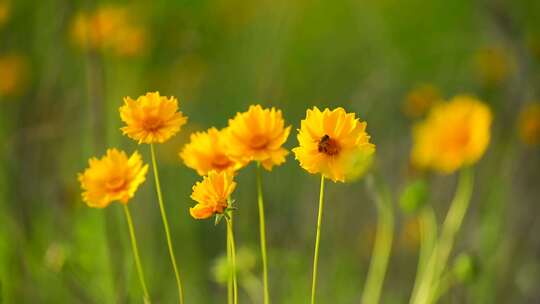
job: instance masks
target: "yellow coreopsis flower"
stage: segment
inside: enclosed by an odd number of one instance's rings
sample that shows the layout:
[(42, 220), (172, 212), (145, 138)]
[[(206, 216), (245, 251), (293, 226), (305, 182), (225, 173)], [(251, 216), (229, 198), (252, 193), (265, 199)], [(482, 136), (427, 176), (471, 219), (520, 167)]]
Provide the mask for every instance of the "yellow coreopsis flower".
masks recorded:
[(232, 119), (229, 120), (229, 126), (226, 133), (226, 145), (228, 153), (232, 158), (242, 162), (256, 161), (261, 163), (265, 169), (271, 170), (274, 165), (279, 165), (285, 162), (285, 157), (289, 152), (281, 146), (286, 142), (290, 131), (290, 126), (285, 128), (285, 123), (281, 111), (274, 108), (268, 109), (264, 109), (259, 105), (251, 105), (247, 112), (239, 113)]
[(170, 97), (160, 96), (159, 92), (154, 92), (138, 97), (136, 101), (129, 97), (124, 98), (125, 104), (119, 108), (119, 110), (122, 121), (126, 123), (125, 127), (121, 128), (123, 134), (141, 143), (163, 143), (180, 131), (181, 127), (187, 122), (187, 118), (178, 109), (178, 103), (175, 97)]
[(10, 13), (10, 4), (9, 2), (4, 0), (0, 0), (0, 28), (8, 21)]
[(413, 118), (418, 118), (422, 116), (429, 111), (430, 108), (437, 102), (441, 100), (441, 96), (439, 90), (435, 86), (428, 84), (422, 84), (414, 88), (406, 95), (403, 106), (403, 111), (408, 117)]
[(505, 49), (498, 47), (486, 47), (477, 51), (474, 58), (474, 62), (476, 70), (476, 74), (483, 83), (489, 85), (496, 85), (500, 84), (507, 79), (510, 74), (514, 71), (515, 64), (510, 55)]
[(466, 96), (456, 96), (450, 102), (442, 103), (434, 107), (425, 120), (415, 125), (413, 131), (413, 145), (411, 158), (414, 165), (423, 168), (433, 169), (441, 173), (449, 174), (461, 167), (471, 165), (478, 161), (484, 153), (490, 141), (490, 128), (492, 120), (492, 115), (489, 107), (474, 97)]
[(322, 112), (317, 108), (307, 110), (306, 119), (301, 121), (301, 127), (298, 134), (299, 147), (293, 149), (297, 160), (304, 169), (313, 174), (320, 173), (325, 177), (337, 181), (343, 182), (364, 173), (375, 151), (375, 145), (369, 142), (370, 137), (366, 132), (367, 122), (360, 122), (354, 113), (348, 113), (341, 107), (331, 110), (327, 108)]
[(236, 170), (240, 169), (245, 163), (240, 162), (229, 157), (226, 152), (225, 137), (226, 130), (218, 130), (215, 128), (211, 128), (204, 132), (198, 132), (191, 134), (190, 143), (187, 143), (179, 155), (184, 162), (186, 166), (196, 170), (199, 175), (206, 175), (211, 171)]
[(228, 171), (220, 171), (222, 172), (211, 171), (208, 175), (204, 177), (202, 181), (197, 183), (193, 186), (191, 198), (198, 203), (190, 210), (191, 216), (196, 219), (205, 219), (217, 214), (222, 214), (227, 209), (229, 197), (236, 188), (236, 183), (233, 178), (234, 176), (232, 172)]
[(105, 5), (92, 12), (81, 12), (76, 15), (71, 26), (71, 35), (74, 43), (83, 49), (95, 49), (110, 50), (114, 52), (118, 55), (130, 56), (139, 54), (144, 47), (145, 39), (145, 32), (142, 27), (133, 24), (133, 20), (137, 20), (130, 11), (128, 7), (113, 5)]
[(0, 56), (0, 96), (16, 95), (21, 92), (21, 89), (23, 89), (27, 75), (28, 67), (26, 58), (22, 56), (14, 54), (10, 54), (8, 55)]
[(148, 165), (143, 165), (142, 159), (139, 153), (135, 152), (128, 158), (125, 152), (112, 148), (114, 149), (108, 149), (106, 155), (100, 159), (92, 158), (89, 161), (89, 166), (84, 172), (79, 174), (78, 178), (84, 191), (82, 194), (83, 199), (89, 207), (102, 208), (106, 207), (112, 202), (117, 201), (123, 204), (127, 204), (129, 200), (133, 197), (139, 185), (145, 181)]
[(518, 127), (520, 139), (526, 144), (531, 145), (536, 145), (540, 144), (540, 103), (530, 103), (524, 107), (520, 114), (518, 122)]

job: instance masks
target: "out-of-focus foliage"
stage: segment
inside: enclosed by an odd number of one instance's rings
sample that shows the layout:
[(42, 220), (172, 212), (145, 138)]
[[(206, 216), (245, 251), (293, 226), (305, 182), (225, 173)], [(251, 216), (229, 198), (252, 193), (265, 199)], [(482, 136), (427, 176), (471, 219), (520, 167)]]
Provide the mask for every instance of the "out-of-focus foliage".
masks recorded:
[[(188, 303), (218, 303), (226, 301), (226, 288), (211, 274), (216, 259), (225, 254), (225, 225), (214, 226), (212, 221), (194, 221), (189, 214), (191, 187), (200, 177), (177, 156), (193, 132), (226, 127), (229, 118), (255, 104), (282, 109), (285, 126), (293, 125), (284, 149), (297, 147), (296, 131), (308, 108), (342, 107), (368, 123), (368, 132), (378, 149), (370, 169), (386, 181), (395, 199), (410, 181), (425, 178), (430, 195), (423, 204), (431, 204), (440, 223), (455, 189), (455, 176), (432, 176), (410, 166), (411, 126), (440, 99), (445, 100), (460, 94), (472, 94), (487, 104), (493, 114), (490, 145), (477, 165), (474, 195), (450, 261), (463, 281), (452, 284), (441, 298), (441, 303), (535, 303), (540, 301), (539, 230), (540, 156), (538, 145), (528, 145), (534, 124), (522, 110), (530, 100), (540, 100), (540, 1), (510, 1), (406, 1), (293, 1), (201, 0), (167, 1), (0, 0), (0, 299), (6, 303), (137, 303), (142, 298), (121, 206), (114, 204), (104, 210), (87, 209), (81, 198), (77, 177), (91, 156), (104, 154), (107, 147), (116, 147), (130, 154), (139, 149), (145, 164), (150, 162), (149, 148), (122, 136), (119, 109), (125, 96), (139, 96), (151, 91), (178, 98), (180, 109), (190, 119), (178, 134), (156, 149), (163, 192)], [(308, 300), (318, 192), (318, 178), (305, 173), (291, 153), (283, 164), (263, 174), (268, 240), (270, 289), (273, 303), (304, 303)], [(319, 265), (318, 303), (359, 303), (366, 275), (376, 227), (375, 207), (360, 180), (349, 184), (327, 183), (325, 219)], [(141, 185), (130, 203), (150, 293), (155, 303), (175, 303), (177, 295), (153, 184), (148, 181)], [(239, 265), (246, 268), (239, 277), (241, 303), (260, 303), (261, 273), (254, 165), (241, 169), (237, 176), (235, 227), (238, 248), (251, 248), (246, 252), (238, 250)], [(380, 303), (406, 303), (411, 293), (418, 256), (418, 235), (416, 217), (397, 212), (396, 237)], [(411, 193), (404, 204), (411, 208), (420, 199)], [(474, 275), (468, 276), (471, 264), (461, 253), (474, 257)], [(418, 91), (422, 83), (433, 88), (427, 91)]]

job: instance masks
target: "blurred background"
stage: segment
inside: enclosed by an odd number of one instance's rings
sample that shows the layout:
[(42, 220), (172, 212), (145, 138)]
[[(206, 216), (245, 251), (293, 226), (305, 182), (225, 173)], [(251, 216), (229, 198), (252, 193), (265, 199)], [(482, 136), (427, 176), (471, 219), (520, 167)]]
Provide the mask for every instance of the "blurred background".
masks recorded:
[[(225, 303), (227, 289), (222, 285), (225, 225), (215, 227), (212, 221), (194, 221), (189, 215), (191, 185), (200, 178), (181, 163), (178, 153), (193, 131), (226, 126), (229, 117), (255, 103), (282, 108), (286, 121), (296, 129), (309, 106), (344, 107), (368, 122), (368, 131), (377, 147), (376, 163), (372, 169), (392, 190), (396, 217), (395, 238), (381, 303), (407, 303), (413, 285), (418, 254), (418, 226), (415, 215), (402, 212), (398, 203), (403, 188), (417, 177), (409, 164), (412, 124), (423, 116), (432, 103), (463, 93), (473, 94), (488, 103), (494, 112), (493, 135), (489, 150), (477, 166), (473, 200), (453, 253), (470, 261), (440, 301), (444, 303), (540, 303), (540, 149), (540, 1), (477, 0), (433, 1), (412, 0), (262, 1), (232, 0), (130, 1), (0, 0), (0, 303), (140, 303), (142, 297), (135, 272), (126, 225), (120, 206), (116, 204), (102, 210), (87, 208), (82, 201), (76, 175), (85, 168), (89, 157), (103, 155), (107, 147), (120, 147), (131, 153), (137, 148), (149, 163), (149, 146), (137, 144), (121, 135), (118, 109), (124, 96), (136, 97), (150, 91), (178, 97), (189, 122), (177, 136), (157, 149), (165, 202), (185, 288), (186, 303)], [(291, 155), (285, 164), (263, 174), (267, 220), (271, 293), (274, 303), (306, 303), (309, 296), (319, 179), (303, 171)], [(376, 208), (362, 181), (348, 184), (328, 183), (319, 268), (319, 303), (359, 303), (369, 263), (376, 225)], [(176, 303), (177, 294), (150, 173), (131, 205), (149, 289), (155, 303)], [(241, 303), (260, 303), (261, 283), (254, 165), (241, 171), (235, 196), (238, 206), (236, 236), (239, 249)], [(456, 187), (454, 176), (430, 176), (430, 202), (441, 222)], [(296, 147), (296, 132), (292, 133), (285, 147)]]

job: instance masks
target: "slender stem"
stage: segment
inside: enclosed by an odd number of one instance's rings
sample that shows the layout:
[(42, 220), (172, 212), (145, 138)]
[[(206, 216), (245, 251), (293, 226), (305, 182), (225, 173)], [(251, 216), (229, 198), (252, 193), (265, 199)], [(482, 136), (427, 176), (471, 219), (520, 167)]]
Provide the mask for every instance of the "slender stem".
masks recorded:
[(229, 234), (227, 228), (227, 257), (229, 272), (228, 277), (227, 290), (228, 300), (227, 304), (233, 304), (233, 276), (232, 269), (231, 250), (230, 239)]
[(236, 256), (235, 245), (233, 225), (233, 220), (232, 215), (227, 221), (227, 235), (229, 240), (231, 256), (231, 260), (233, 288), (233, 303), (236, 304), (238, 303), (238, 290), (236, 270)]
[(420, 248), (419, 258), (417, 267), (417, 271), (411, 299), (412, 298), (415, 298), (418, 291), (422, 276), (423, 276), (436, 242), (437, 236), (437, 223), (435, 214), (433, 208), (430, 206), (426, 206), (421, 209), (419, 216)]
[(146, 286), (144, 274), (140, 259), (139, 252), (132, 219), (130, 211), (128, 206), (125, 203), (123, 206), (129, 230), (132, 248), (133, 253), (140, 283), (143, 290), (144, 298), (144, 303), (150, 303), (150, 299), (148, 291)]
[(418, 289), (418, 293), (411, 299), (411, 303), (420, 304), (429, 303), (433, 303), (433, 298), (438, 287), (441, 275), (444, 271), (453, 246), (455, 237), (460, 227), (469, 205), (472, 193), (473, 185), (473, 172), (471, 168), (465, 168), (461, 172), (457, 191), (453, 200), (442, 227), (441, 235), (435, 246), (434, 250), (430, 257), (424, 273), (421, 278), (421, 282)]
[[(371, 259), (370, 267), (365, 285), (361, 303), (366, 304), (375, 304), (379, 303), (380, 296), (386, 272), (391, 251), (394, 229), (394, 217), (391, 202), (390, 194), (386, 190), (382, 193), (380, 193), (373, 187), (371, 187), (373, 193), (375, 193), (376, 198), (375, 200), (378, 211), (378, 225), (376, 238)], [(369, 179), (367, 182), (368, 187), (372, 186)]]
[(313, 263), (312, 288), (311, 293), (311, 304), (315, 304), (315, 299), (317, 280), (318, 258), (319, 251), (320, 235), (320, 229), (322, 221), (322, 216), (324, 204), (324, 182), (325, 180), (324, 175), (321, 174), (320, 191), (319, 204), (317, 224), (316, 231), (316, 236), (314, 256)]
[(164, 206), (160, 184), (155, 153), (154, 145), (150, 144), (151, 155), (154, 175), (155, 179), (156, 188), (160, 210), (165, 232), (168, 248), (169, 253), (173, 268), (175, 274), (179, 297), (179, 302), (182, 304), (184, 303), (182, 286), (178, 269), (171, 239), (170, 231), (166, 213)]
[(260, 244), (262, 258), (263, 270), (263, 286), (264, 300), (264, 304), (269, 304), (270, 302), (269, 298), (268, 277), (267, 253), (266, 246), (266, 234), (265, 221), (264, 206), (262, 189), (261, 168), (260, 163), (257, 163), (256, 176), (257, 183), (258, 201), (259, 216)]

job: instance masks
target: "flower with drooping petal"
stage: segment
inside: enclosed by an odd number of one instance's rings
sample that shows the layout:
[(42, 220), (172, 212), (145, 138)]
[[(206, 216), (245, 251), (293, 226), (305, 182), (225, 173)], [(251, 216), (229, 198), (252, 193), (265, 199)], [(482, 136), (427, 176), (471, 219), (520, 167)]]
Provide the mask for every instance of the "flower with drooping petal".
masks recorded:
[(366, 132), (367, 123), (356, 118), (354, 113), (348, 113), (341, 107), (331, 110), (327, 108), (323, 111), (316, 107), (307, 110), (306, 118), (302, 120), (298, 135), (299, 147), (292, 149), (301, 166), (310, 173), (315, 174), (319, 173), (335, 182), (344, 182), (360, 176), (365, 172), (370, 163), (375, 150), (375, 145), (369, 142), (370, 137)]
[(227, 209), (229, 197), (236, 188), (236, 182), (233, 181), (234, 176), (232, 172), (226, 170), (221, 172), (211, 171), (207, 176), (203, 177), (202, 181), (195, 184), (192, 189), (193, 190), (191, 198), (198, 203), (190, 210), (191, 216), (196, 219), (205, 219), (217, 214), (222, 214)]
[(170, 97), (160, 96), (159, 92), (153, 92), (139, 97), (135, 100), (129, 97), (124, 97), (124, 105), (119, 108), (120, 114), (122, 121), (127, 125), (121, 129), (123, 134), (141, 143), (163, 143), (180, 131), (181, 127), (187, 122), (187, 118), (178, 109), (178, 103), (175, 97)]
[(274, 165), (279, 165), (285, 162), (285, 157), (289, 152), (281, 146), (286, 142), (290, 131), (290, 126), (286, 127), (281, 111), (274, 108), (265, 109), (258, 105), (253, 105), (245, 112), (236, 114), (234, 118), (229, 120), (229, 127), (227, 128), (226, 145), (229, 156), (241, 162), (255, 161), (260, 162), (265, 169), (271, 170)]
[(123, 204), (127, 204), (129, 200), (133, 197), (138, 187), (145, 181), (148, 165), (144, 165), (140, 154), (136, 151), (128, 158), (125, 152), (113, 148), (107, 150), (106, 155), (100, 159), (92, 158), (89, 161), (89, 167), (82, 173), (77, 176), (83, 190), (82, 196), (83, 200), (89, 207), (100, 208), (106, 207), (112, 202), (117, 201)]
[(518, 129), (520, 138), (522, 142), (528, 145), (536, 145), (540, 144), (540, 103), (530, 103), (525, 106), (521, 111), (518, 122)]
[(454, 97), (451, 101), (439, 104), (432, 109), (425, 120), (415, 125), (413, 129), (413, 145), (411, 157), (412, 163), (418, 167), (432, 169), (444, 174), (449, 174), (462, 167), (472, 165), (481, 158), (486, 150), (490, 140), (490, 128), (492, 120), (492, 115), (489, 107), (474, 97), (464, 95)]
[(184, 161), (185, 165), (197, 171), (198, 174), (202, 176), (207, 175), (210, 171), (237, 170), (244, 166), (246, 164), (228, 157), (226, 152), (225, 137), (226, 130), (218, 130), (212, 127), (205, 132), (198, 132), (191, 134), (190, 143), (186, 144), (179, 155), (182, 160)]

